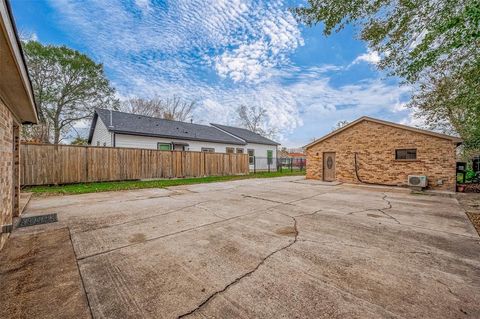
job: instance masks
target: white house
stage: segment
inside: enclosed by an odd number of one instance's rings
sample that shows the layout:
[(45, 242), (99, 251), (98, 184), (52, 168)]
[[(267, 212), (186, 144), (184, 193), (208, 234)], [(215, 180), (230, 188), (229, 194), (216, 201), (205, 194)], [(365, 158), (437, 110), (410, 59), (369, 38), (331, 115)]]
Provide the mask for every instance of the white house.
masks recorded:
[(226, 153), (249, 153), (250, 169), (265, 170), (269, 168), (275, 171), (276, 165), (277, 149), (278, 143), (246, 129), (216, 124), (204, 125), (169, 120), (104, 109), (96, 109), (90, 129), (88, 143), (95, 146), (141, 148), (164, 150), (196, 151)]

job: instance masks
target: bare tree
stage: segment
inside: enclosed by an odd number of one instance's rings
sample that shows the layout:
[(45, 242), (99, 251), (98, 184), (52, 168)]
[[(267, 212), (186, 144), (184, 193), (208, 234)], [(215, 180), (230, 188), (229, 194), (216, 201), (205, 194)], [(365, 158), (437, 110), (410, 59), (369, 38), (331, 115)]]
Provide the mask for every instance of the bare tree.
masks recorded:
[(238, 118), (240, 125), (249, 130), (264, 136), (272, 138), (276, 135), (277, 131), (274, 127), (266, 128), (267, 124), (267, 113), (264, 108), (252, 105), (253, 106), (240, 105), (236, 110)]
[(342, 121), (338, 121), (335, 125), (332, 130), (333, 131), (337, 130), (349, 124), (349, 121), (345, 120), (340, 120)]
[(177, 96), (173, 96), (171, 99), (164, 99), (157, 97), (151, 99), (139, 98), (134, 98), (127, 100), (122, 103), (121, 109), (126, 112), (142, 115), (163, 118), (168, 120), (187, 121), (192, 115), (192, 113), (196, 106), (196, 101), (190, 101), (184, 100)]
[(161, 117), (162, 113), (163, 107), (159, 99), (132, 98), (122, 102), (120, 109), (125, 112), (130, 113), (141, 115), (156, 117)]
[(196, 106), (196, 101), (187, 101), (183, 100), (176, 96), (171, 99), (166, 99), (164, 102), (164, 108), (162, 118), (172, 120), (185, 121), (191, 116), (193, 111)]

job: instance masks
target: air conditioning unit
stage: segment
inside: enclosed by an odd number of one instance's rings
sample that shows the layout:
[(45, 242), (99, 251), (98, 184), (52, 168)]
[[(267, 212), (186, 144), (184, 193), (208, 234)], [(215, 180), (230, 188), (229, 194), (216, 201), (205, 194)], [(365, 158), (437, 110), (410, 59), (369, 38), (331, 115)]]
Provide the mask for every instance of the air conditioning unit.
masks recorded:
[(416, 187), (420, 187), (422, 188), (427, 187), (427, 177), (423, 175), (409, 175), (408, 178), (408, 186)]

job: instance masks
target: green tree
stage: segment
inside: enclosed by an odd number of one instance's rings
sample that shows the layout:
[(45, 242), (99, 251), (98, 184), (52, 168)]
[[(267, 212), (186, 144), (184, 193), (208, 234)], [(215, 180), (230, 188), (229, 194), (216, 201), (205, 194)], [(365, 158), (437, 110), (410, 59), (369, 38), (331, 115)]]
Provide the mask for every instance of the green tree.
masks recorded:
[(78, 136), (73, 140), (72, 140), (70, 144), (73, 145), (88, 145), (88, 139), (86, 138), (80, 137), (82, 136)]
[[(90, 118), (95, 107), (110, 108), (117, 108), (118, 102), (114, 97), (114, 91), (104, 73), (103, 65), (96, 63), (86, 55), (65, 46), (44, 45), (36, 41), (28, 41), (23, 44), (26, 60), (34, 91), (36, 102), (39, 109), (39, 117), (42, 125), (33, 129), (29, 132), (25, 132), (29, 139), (39, 139), (43, 142), (52, 142), (56, 144), (62, 140), (75, 123)], [(40, 138), (32, 137), (27, 134), (40, 134), (35, 131), (41, 131)]]
[(323, 34), (329, 35), (342, 29), (348, 24), (354, 24), (359, 30), (359, 38), (367, 42), (370, 49), (379, 52), (382, 58), (377, 67), (387, 71), (391, 75), (401, 77), (405, 83), (414, 86), (414, 92), (409, 106), (418, 111), (418, 115), (427, 118), (430, 126), (448, 131), (456, 131), (466, 141), (465, 146), (469, 148), (478, 148), (480, 120), (478, 104), (480, 100), (479, 80), (480, 56), (480, 0), (474, 0), (333, 0), (308, 0), (308, 6), (294, 9), (299, 19), (308, 25), (324, 23)]

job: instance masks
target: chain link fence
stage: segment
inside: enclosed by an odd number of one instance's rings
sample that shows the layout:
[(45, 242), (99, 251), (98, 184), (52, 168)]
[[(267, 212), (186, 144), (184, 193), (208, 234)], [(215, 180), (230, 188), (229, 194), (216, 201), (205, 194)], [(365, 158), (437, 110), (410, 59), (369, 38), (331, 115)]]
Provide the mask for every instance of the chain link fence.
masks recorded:
[(288, 171), (305, 171), (306, 167), (306, 158), (301, 158), (297, 157), (291, 158), (290, 157), (276, 158), (249, 156), (249, 166), (250, 172), (256, 173), (257, 172), (272, 172), (277, 171), (281, 172)]

